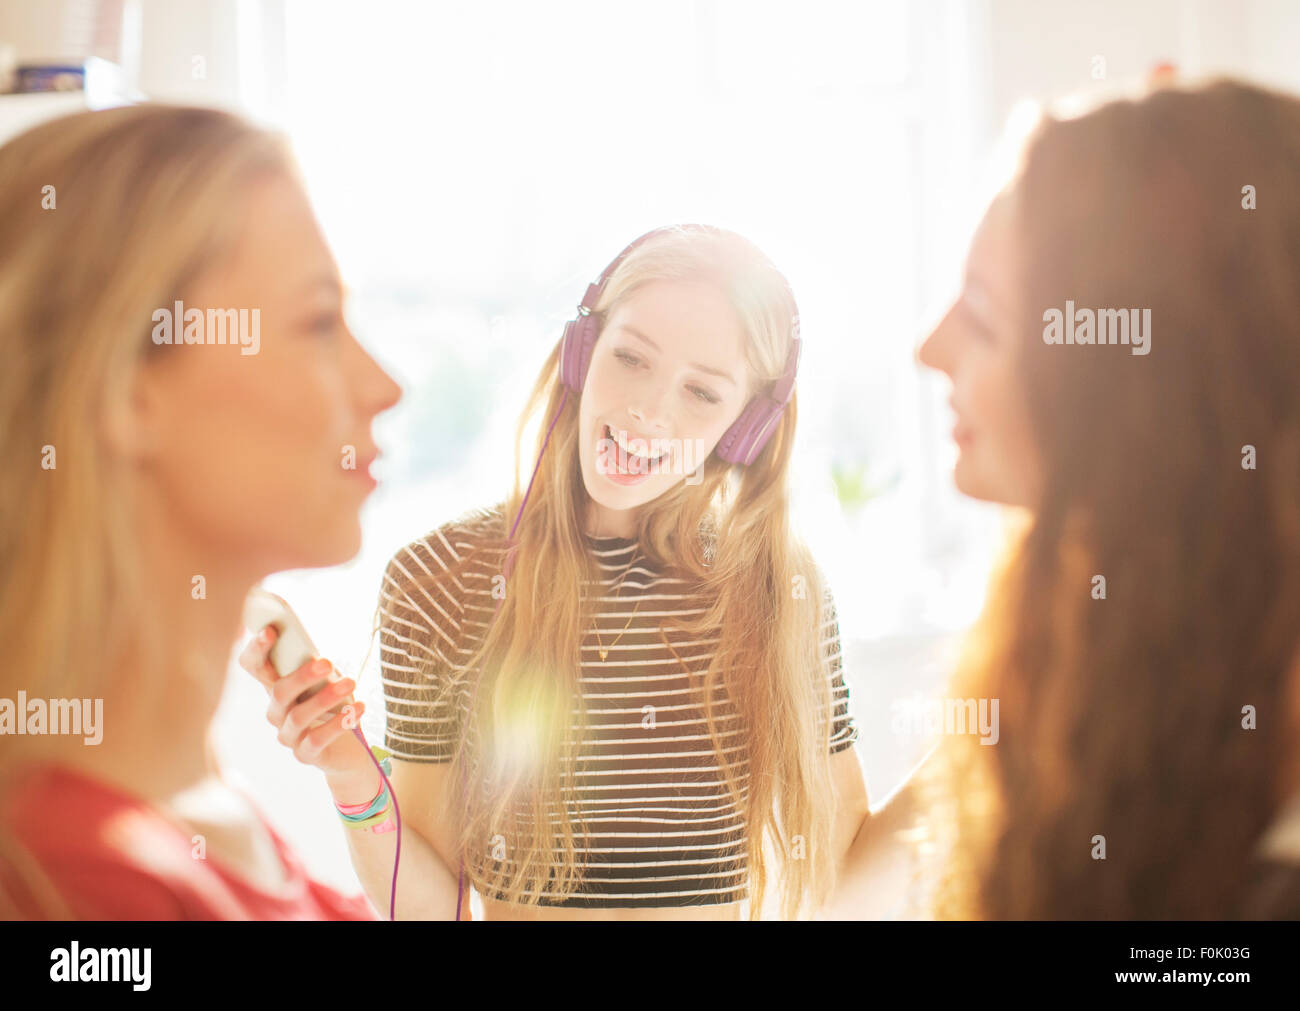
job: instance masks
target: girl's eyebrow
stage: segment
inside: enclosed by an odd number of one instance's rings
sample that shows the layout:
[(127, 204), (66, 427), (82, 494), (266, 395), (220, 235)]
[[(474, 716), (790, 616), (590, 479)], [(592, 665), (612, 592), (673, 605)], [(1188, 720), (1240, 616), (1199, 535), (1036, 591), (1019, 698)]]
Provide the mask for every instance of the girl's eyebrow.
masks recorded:
[[(736, 381), (731, 374), (724, 371), (697, 363), (690, 363), (690, 367), (725, 380), (736, 386)], [(649, 337), (627, 324), (619, 324), (620, 329), (648, 344), (657, 351), (662, 351)]]
[(1008, 308), (995, 295), (995, 289), (986, 280), (980, 271), (970, 272), (968, 268), (964, 278), (960, 296), (976, 308), (991, 310), (994, 315), (1009, 318)]

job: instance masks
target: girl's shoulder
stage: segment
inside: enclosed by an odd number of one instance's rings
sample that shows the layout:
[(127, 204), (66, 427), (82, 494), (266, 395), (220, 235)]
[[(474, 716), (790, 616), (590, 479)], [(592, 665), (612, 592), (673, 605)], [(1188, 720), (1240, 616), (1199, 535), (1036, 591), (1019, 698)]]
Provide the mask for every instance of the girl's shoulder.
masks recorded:
[(474, 508), (444, 522), (398, 549), (388, 561), (384, 575), (384, 596), (399, 602), (434, 599), (460, 614), (480, 589), (486, 574), (499, 569), (505, 546), (504, 502), (491, 506)]
[(473, 557), (504, 550), (505, 541), (504, 518), (504, 503), (471, 509), (435, 527), (427, 533), (411, 541), (394, 553), (387, 566), (389, 577), (400, 583), (403, 576), (410, 577), (412, 570), (433, 573), (461, 568)]
[(439, 533), (462, 552), (478, 552), (488, 550), (504, 550), (507, 537), (504, 501), (490, 506), (478, 507), (467, 510), (440, 526), (434, 533)]
[(490, 506), (473, 508), (464, 512), (441, 528), (458, 536), (467, 547), (476, 550), (491, 549), (504, 550), (507, 537), (505, 510), (506, 506), (504, 501)]
[[(75, 919), (138, 920), (370, 919), (376, 916), (362, 896), (347, 896), (309, 877), (302, 863), (256, 806), (255, 813), (268, 833), (289, 876), (281, 893), (264, 892), (207, 851), (206, 840), (188, 834), (142, 799), (123, 788), (74, 767), (58, 763), (39, 763), (26, 767), (24, 777), (3, 797), (3, 826), (21, 845), (26, 859), (20, 866), (0, 866), (0, 881), (15, 901), (20, 918), (43, 919), (61, 912)], [(55, 910), (38, 896), (29, 861), (35, 861), (44, 878), (69, 909)]]
[[(137, 919), (142, 918), (175, 919), (180, 915), (183, 903), (172, 886), (195, 866), (188, 842), (122, 791), (59, 764), (41, 763), (25, 767), (24, 776), (2, 797), (0, 821), (21, 847), (26, 860), (33, 860), (69, 907), (71, 918)], [(7, 893), (17, 897), (20, 918), (43, 919), (47, 914), (28, 887), (32, 867), (0, 866)]]

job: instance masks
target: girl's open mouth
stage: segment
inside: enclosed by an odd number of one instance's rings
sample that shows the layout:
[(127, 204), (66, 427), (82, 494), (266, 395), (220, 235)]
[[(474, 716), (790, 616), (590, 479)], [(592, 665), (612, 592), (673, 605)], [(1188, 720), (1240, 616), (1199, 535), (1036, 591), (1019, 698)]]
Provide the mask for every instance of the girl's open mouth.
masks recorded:
[(667, 451), (653, 457), (645, 457), (625, 451), (619, 444), (610, 426), (607, 424), (602, 427), (602, 440), (598, 448), (598, 461), (602, 459), (606, 462), (602, 472), (621, 483), (638, 481), (654, 473), (658, 473), (661, 465), (670, 456)]

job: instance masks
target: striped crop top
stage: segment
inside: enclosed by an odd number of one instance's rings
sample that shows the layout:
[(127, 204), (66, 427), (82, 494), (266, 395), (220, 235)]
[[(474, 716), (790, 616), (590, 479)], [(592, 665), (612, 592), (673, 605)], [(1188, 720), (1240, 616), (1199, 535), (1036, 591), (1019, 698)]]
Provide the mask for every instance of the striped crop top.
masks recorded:
[[(602, 574), (597, 607), (596, 632), (589, 629), (582, 642), (580, 682), (587, 712), (587, 732), (579, 762), (577, 796), (564, 798), (570, 812), (581, 813), (589, 831), (576, 839), (583, 880), (568, 898), (541, 896), (541, 905), (587, 908), (665, 907), (726, 904), (745, 900), (749, 895), (745, 812), (734, 805), (712, 751), (702, 706), (692, 701), (683, 664), (705, 671), (718, 637), (675, 644), (675, 657), (658, 632), (660, 624), (704, 610), (683, 580), (666, 576), (641, 557), (634, 538), (584, 536)], [(387, 712), (386, 747), (397, 760), (438, 763), (451, 761), (470, 702), (470, 686), (461, 686), (454, 711), (449, 700), (438, 708), (430, 678), (467, 662), (494, 615), (493, 578), (501, 572), (504, 552), (503, 506), (448, 523), (398, 551), (387, 567), (381, 594), (388, 612), (380, 626), (381, 670)], [(827, 590), (821, 639), (832, 687), (831, 755), (849, 749), (858, 738), (841, 669), (841, 648), (833, 598)], [(450, 593), (432, 587), (431, 577), (467, 560)], [(728, 732), (726, 715), (718, 721), (724, 748), (740, 747), (738, 728)], [(653, 727), (643, 726), (643, 707), (654, 706)], [(719, 697), (720, 713), (729, 711), (724, 697)]]

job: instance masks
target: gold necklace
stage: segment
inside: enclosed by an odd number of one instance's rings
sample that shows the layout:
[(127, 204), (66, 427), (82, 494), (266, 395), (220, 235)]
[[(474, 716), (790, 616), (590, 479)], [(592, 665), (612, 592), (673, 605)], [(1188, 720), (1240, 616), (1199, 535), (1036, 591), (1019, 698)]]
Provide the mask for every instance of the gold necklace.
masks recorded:
[[(638, 598), (624, 628), (612, 643), (610, 647), (603, 647), (597, 623), (593, 614), (593, 626), (598, 642), (598, 649), (602, 663), (606, 660), (609, 652), (627, 630), (639, 606), (640, 598)], [(633, 555), (619, 582), (615, 592), (616, 599), (620, 599), (621, 588), (631, 568), (638, 559), (640, 553), (634, 551)]]

